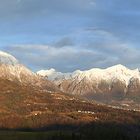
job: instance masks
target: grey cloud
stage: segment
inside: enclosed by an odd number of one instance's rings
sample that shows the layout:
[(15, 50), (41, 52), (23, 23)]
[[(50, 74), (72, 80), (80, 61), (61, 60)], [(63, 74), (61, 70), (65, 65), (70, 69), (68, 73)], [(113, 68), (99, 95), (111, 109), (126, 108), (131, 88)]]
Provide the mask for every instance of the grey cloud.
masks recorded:
[(56, 42), (52, 43), (53, 46), (58, 47), (72, 46), (74, 45), (74, 43), (71, 38), (67, 37), (65, 37)]

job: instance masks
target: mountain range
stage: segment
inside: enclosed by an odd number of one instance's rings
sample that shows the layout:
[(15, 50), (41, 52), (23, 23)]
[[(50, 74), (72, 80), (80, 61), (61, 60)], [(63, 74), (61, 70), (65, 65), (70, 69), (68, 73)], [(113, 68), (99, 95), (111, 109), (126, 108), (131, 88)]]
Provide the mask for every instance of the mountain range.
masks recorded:
[(89, 70), (83, 71), (77, 70), (71, 73), (66, 73), (58, 72), (54, 69), (37, 71), (39, 72), (36, 73), (55, 83), (63, 92), (84, 97), (85, 97), (90, 100), (102, 101), (103, 102), (109, 102), (107, 103), (114, 101), (114, 100), (119, 101), (125, 100), (127, 103), (127, 100), (131, 101), (132, 104), (133, 100), (135, 102), (140, 102), (140, 74), (139, 69), (136, 69), (132, 70), (120, 64), (104, 69), (94, 68)]

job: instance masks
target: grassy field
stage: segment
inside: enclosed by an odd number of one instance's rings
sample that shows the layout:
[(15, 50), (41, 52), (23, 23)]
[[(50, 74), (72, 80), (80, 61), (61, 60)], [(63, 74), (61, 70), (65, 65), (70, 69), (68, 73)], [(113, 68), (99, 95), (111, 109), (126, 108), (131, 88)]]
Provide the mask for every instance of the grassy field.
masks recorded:
[[(76, 133), (66, 132), (62, 131), (64, 132), (53, 132), (55, 131), (51, 132), (8, 132), (4, 131), (6, 132), (0, 132), (0, 140), (138, 140), (138, 138), (136, 137), (132, 139), (129, 138), (119, 134), (115, 136), (115, 135), (113, 136), (110, 132), (110, 136), (108, 133), (103, 135), (101, 135), (95, 134), (95, 136), (91, 135), (92, 136), (86, 136)], [(103, 137), (106, 136), (108, 137)]]
[(138, 140), (140, 139), (140, 135), (138, 127), (134, 126), (130, 126), (134, 128), (129, 129), (131, 128), (128, 126), (119, 125), (109, 124), (100, 124), (96, 123), (98, 124), (90, 124), (86, 126), (84, 126), (79, 129), (72, 130), (68, 130), (42, 131), (43, 132), (39, 131), (8, 131), (10, 130), (4, 131), (0, 131), (0, 140)]
[(79, 138), (79, 140), (83, 137), (79, 134), (71, 133), (72, 132), (66, 131), (57, 131), (41, 132), (27, 132), (11, 131), (1, 131), (0, 134), (0, 140), (78, 140)]

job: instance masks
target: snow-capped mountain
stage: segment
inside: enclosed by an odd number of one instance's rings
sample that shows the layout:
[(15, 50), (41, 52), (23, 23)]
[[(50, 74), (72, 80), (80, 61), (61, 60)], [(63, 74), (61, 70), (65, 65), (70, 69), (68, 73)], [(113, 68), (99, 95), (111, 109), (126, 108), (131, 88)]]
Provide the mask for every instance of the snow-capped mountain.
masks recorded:
[(57, 71), (53, 69), (47, 70), (42, 70), (38, 72), (37, 73), (43, 76), (48, 77), (48, 79), (54, 82), (59, 88), (65, 92), (71, 93), (76, 95), (89, 96), (94, 96), (98, 97), (102, 95), (106, 94), (107, 96), (112, 95), (116, 97), (119, 95), (123, 96), (130, 93), (134, 91), (138, 93), (138, 92), (140, 88), (140, 73), (138, 69), (131, 70), (124, 66), (120, 64), (104, 69), (94, 68), (89, 70), (83, 71), (78, 70), (73, 72), (74, 73), (65, 73), (57, 72)]
[(21, 64), (20, 63), (15, 57), (5, 52), (0, 51), (0, 77), (7, 78), (5, 79), (12, 80), (16, 80), (21, 82), (25, 82), (26, 80), (26, 83), (29, 79), (29, 75), (31, 78), (35, 76), (36, 75), (24, 66)]
[(37, 72), (37, 74), (47, 78), (49, 80), (54, 81), (58, 81), (62, 80), (66, 79), (64, 80), (72, 78), (72, 73), (67, 73), (57, 72), (55, 69), (51, 68), (53, 69), (45, 70), (41, 70)]
[(33, 72), (29, 69), (23, 65), (13, 56), (5, 52), (1, 51), (0, 52), (0, 78), (5, 80), (9, 80), (14, 82), (18, 82), (20, 84), (25, 84), (23, 85), (27, 84), (31, 86), (36, 86), (40, 87), (45, 86), (46, 88), (47, 89), (52, 90), (50, 89), (54, 89), (56, 88), (54, 84), (53, 84), (47, 80), (45, 80), (40, 76)]
[(80, 81), (84, 79), (85, 78), (89, 80), (90, 81), (96, 81), (98, 83), (102, 81), (103, 80), (110, 82), (111, 82), (117, 79), (121, 81), (127, 86), (128, 86), (131, 79), (134, 78), (140, 78), (140, 73), (138, 69), (132, 70), (131, 70), (120, 64), (118, 65), (117, 65), (110, 67), (106, 69), (102, 69), (94, 68), (89, 70), (83, 71), (77, 70), (72, 73), (66, 73), (58, 72), (54, 69), (46, 70), (41, 70), (36, 73), (42, 76), (46, 77), (50, 80), (55, 82), (64, 80), (75, 79), (78, 81)]

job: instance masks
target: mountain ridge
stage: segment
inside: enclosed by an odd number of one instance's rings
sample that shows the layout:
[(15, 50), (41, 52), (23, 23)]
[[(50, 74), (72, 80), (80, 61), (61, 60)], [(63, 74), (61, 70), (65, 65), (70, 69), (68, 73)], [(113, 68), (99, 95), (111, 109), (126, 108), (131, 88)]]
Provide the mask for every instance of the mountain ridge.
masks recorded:
[(140, 73), (138, 69), (131, 70), (124, 66), (120, 64), (104, 69), (95, 68), (88, 70), (82, 71), (78, 70), (73, 72), (74, 73), (64, 73), (64, 74), (53, 69), (46, 71), (42, 71), (36, 72), (39, 74), (46, 77), (53, 82), (64, 92), (88, 98), (88, 99), (92, 99), (106, 101), (119, 100), (128, 99), (126, 98), (134, 99), (139, 101), (140, 89)]
[[(121, 79), (122, 77), (122, 82), (124, 79), (126, 83), (128, 86), (129, 81), (132, 77), (136, 78), (140, 78), (140, 73), (138, 69), (138, 68), (133, 70), (129, 69), (126, 67), (120, 64), (110, 67), (106, 68), (107, 69), (94, 68), (87, 70), (83, 71), (79, 70), (77, 70), (71, 73), (69, 72), (70, 73), (65, 73), (59, 72), (52, 68), (53, 69), (45, 70), (41, 70), (36, 73), (38, 74), (45, 77), (45, 76), (48, 77), (49, 80), (54, 81), (58, 79), (58, 80), (67, 79), (78, 77), (79, 77), (79, 80), (83, 79), (85, 77), (89, 79), (93, 77), (94, 78), (98, 80), (100, 78), (106, 80), (110, 78), (111, 76), (115, 78)], [(123, 78), (122, 76), (123, 74)]]

